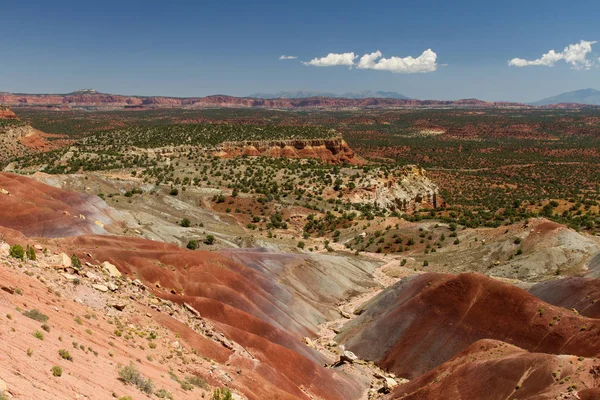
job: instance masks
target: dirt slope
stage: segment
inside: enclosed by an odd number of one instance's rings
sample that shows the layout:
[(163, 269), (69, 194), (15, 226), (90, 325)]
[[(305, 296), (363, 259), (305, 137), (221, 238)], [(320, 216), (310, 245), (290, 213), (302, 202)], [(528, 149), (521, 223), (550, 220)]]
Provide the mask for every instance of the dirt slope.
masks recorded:
[(474, 343), (454, 358), (408, 383), (397, 388), (389, 398), (410, 400), (441, 399), (466, 400), (475, 399), (497, 400), (515, 399), (597, 399), (600, 394), (600, 390), (596, 388), (600, 382), (600, 364), (595, 360), (570, 356), (559, 356), (540, 353), (531, 353), (503, 342), (492, 340), (481, 340)]
[[(192, 349), (210, 359), (224, 364), (232, 353), (218, 343), (198, 336), (192, 341), (173, 317), (156, 313), (143, 301), (136, 302), (119, 299), (143, 295), (135, 287), (123, 284), (117, 293), (106, 295), (91, 288), (86, 277), (80, 277), (80, 285), (72, 284), (53, 268), (52, 256), (45, 256), (38, 250), (38, 261), (19, 262), (8, 256), (5, 248), (0, 244), (0, 346), (0, 379), (7, 387), (7, 394), (15, 399), (109, 399), (114, 394), (142, 398), (143, 394), (133, 386), (125, 384), (118, 379), (118, 367), (132, 362), (144, 377), (152, 379), (155, 388), (168, 390), (178, 399), (197, 399), (205, 390), (185, 391), (169, 377), (169, 369), (181, 377), (194, 375), (196, 371), (216, 386), (223, 385), (207, 372), (210, 364), (194, 354)], [(43, 322), (24, 316), (30, 310), (37, 310), (48, 318), (44, 329)], [(126, 306), (122, 312), (108, 305), (111, 301), (123, 302)], [(63, 372), (61, 377), (54, 377), (50, 369), (54, 366), (60, 366)], [(59, 356), (59, 349), (68, 351), (71, 361)], [(184, 362), (185, 358), (196, 366), (190, 369)], [(181, 348), (171, 345), (177, 341), (183, 344)], [(152, 331), (156, 339), (149, 339)], [(121, 328), (123, 333), (115, 334)]]
[[(497, 277), (533, 281), (545, 280), (549, 277), (555, 277), (557, 273), (564, 275), (590, 273), (599, 268), (593, 262), (595, 256), (600, 262), (600, 241), (598, 237), (579, 232), (543, 218), (532, 218), (526, 224), (520, 223), (496, 228), (460, 229), (457, 234), (461, 244), (443, 247), (435, 253), (427, 255), (432, 271), (457, 273), (476, 272)], [(522, 254), (516, 254), (520, 249)]]
[(582, 315), (593, 318), (600, 318), (600, 279), (577, 277), (570, 277), (566, 278), (539, 283), (528, 289), (529, 292), (544, 301), (554, 305), (570, 309), (575, 309)]
[(20, 231), (27, 236), (50, 237), (57, 237), (72, 236), (87, 233), (106, 233), (103, 227), (107, 224), (113, 223), (119, 214), (107, 206), (105, 202), (96, 196), (85, 195), (56, 188), (46, 185), (29, 178), (9, 173), (3, 172), (0, 175), (0, 225)]
[(600, 354), (597, 343), (600, 338), (600, 321), (579, 316), (573, 312), (547, 304), (522, 289), (478, 274), (463, 274), (456, 276), (444, 274), (430, 273), (405, 279), (392, 286), (362, 307), (365, 311), (355, 320), (344, 326), (337, 338), (361, 358), (374, 361), (379, 365), (409, 379), (414, 378), (446, 361), (478, 340), (487, 338), (501, 340), (531, 351), (559, 354), (573, 354), (592, 357)]

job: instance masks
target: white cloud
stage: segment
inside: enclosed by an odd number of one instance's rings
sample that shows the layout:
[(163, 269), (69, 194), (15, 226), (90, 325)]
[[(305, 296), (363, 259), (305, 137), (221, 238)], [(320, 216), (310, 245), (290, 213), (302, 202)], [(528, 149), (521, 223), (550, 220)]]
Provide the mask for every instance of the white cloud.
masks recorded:
[(390, 71), (394, 73), (402, 73), (406, 74), (413, 73), (423, 73), (436, 71), (437, 67), (444, 66), (437, 64), (437, 54), (429, 48), (419, 56), (415, 58), (411, 56), (403, 57), (405, 58), (397, 57), (383, 58), (382, 52), (378, 51), (368, 54), (364, 54), (355, 64), (355, 60), (359, 57), (354, 52), (344, 53), (329, 53), (326, 57), (315, 58), (307, 62), (302, 62), (302, 64), (309, 66), (325, 67), (336, 66), (347, 66), (351, 67), (355, 66), (359, 69), (368, 69), (386, 71)]
[(540, 58), (535, 60), (527, 60), (520, 58), (515, 58), (509, 61), (509, 66), (521, 67), (532, 66), (547, 66), (552, 67), (558, 62), (562, 60), (571, 65), (572, 69), (590, 69), (592, 66), (597, 65), (594, 61), (586, 59), (592, 50), (592, 45), (596, 44), (596, 41), (588, 41), (582, 40), (577, 44), (572, 44), (566, 47), (562, 52), (558, 52), (551, 50)]
[(297, 57), (295, 56), (281, 55), (279, 58), (279, 60), (290, 60), (297, 59)]
[(307, 62), (303, 62), (304, 65), (311, 66), (323, 67), (338, 66), (340, 65), (345, 66), (354, 66), (354, 59), (358, 57), (352, 52), (348, 53), (340, 53), (342, 54), (334, 53), (330, 53), (326, 56), (321, 58), (315, 58)]
[(438, 65), (436, 61), (437, 59), (437, 54), (430, 49), (426, 49), (421, 55), (416, 58), (409, 56), (403, 58), (399, 57), (382, 58), (382, 54), (379, 50), (373, 53), (363, 55), (360, 59), (357, 65), (357, 68), (362, 69), (368, 69), (388, 71), (395, 73), (402, 73), (406, 74), (413, 73), (424, 73), (436, 71)]

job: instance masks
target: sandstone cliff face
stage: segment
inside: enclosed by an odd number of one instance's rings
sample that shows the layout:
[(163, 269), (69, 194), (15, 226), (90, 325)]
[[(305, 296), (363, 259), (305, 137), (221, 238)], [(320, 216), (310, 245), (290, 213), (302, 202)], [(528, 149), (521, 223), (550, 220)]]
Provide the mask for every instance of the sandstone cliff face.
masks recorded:
[(404, 171), (403, 176), (399, 177), (377, 178), (372, 178), (367, 185), (355, 190), (352, 194), (351, 201), (356, 202), (364, 202), (375, 204), (380, 207), (407, 213), (412, 213), (424, 209), (430, 209), (440, 207), (444, 205), (444, 200), (440, 197), (437, 185), (430, 180), (426, 175), (424, 169), (416, 166), (407, 166)]
[(365, 162), (354, 153), (354, 152), (341, 137), (337, 137), (329, 139), (317, 139), (303, 140), (299, 139), (291, 140), (259, 141), (224, 142), (215, 150), (214, 155), (224, 158), (230, 158), (242, 156), (248, 156), (252, 157), (257, 156), (292, 158), (309, 158), (318, 159), (325, 162), (333, 164), (340, 164), (345, 163), (353, 165), (361, 165)]
[(17, 119), (17, 116), (6, 106), (0, 106), (0, 119), (8, 119), (12, 120), (13, 119)]

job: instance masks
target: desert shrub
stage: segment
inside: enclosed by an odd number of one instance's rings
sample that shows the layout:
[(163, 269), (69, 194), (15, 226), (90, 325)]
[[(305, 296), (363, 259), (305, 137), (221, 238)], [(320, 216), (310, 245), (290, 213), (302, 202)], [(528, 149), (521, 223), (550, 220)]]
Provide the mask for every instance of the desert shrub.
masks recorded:
[(212, 400), (232, 400), (232, 395), (230, 390), (226, 388), (218, 388), (214, 390)]
[(188, 376), (185, 381), (190, 384), (196, 387), (207, 389), (208, 387), (206, 380), (200, 377), (196, 376)]
[(28, 245), (27, 245), (26, 249), (26, 253), (27, 259), (34, 261), (37, 259), (36, 253), (34, 248)]
[(173, 396), (171, 393), (164, 389), (161, 389), (157, 391), (156, 390), (155, 394), (158, 398), (162, 399), (166, 399), (173, 400)]
[(18, 244), (17, 244), (10, 247), (9, 253), (11, 257), (22, 260), (24, 259), (25, 252), (22, 246)]
[(190, 227), (191, 225), (191, 221), (187, 218), (183, 218), (180, 223), (180, 226), (185, 227)]
[(64, 349), (60, 349), (58, 352), (61, 358), (62, 358), (69, 361), (73, 361), (72, 357), (68, 351)]
[(51, 368), (51, 371), (54, 377), (61, 377), (63, 372), (62, 368), (60, 366), (56, 366), (56, 365)]
[(299, 241), (297, 245), (298, 248), (303, 249), (305, 248), (305, 242), (303, 241)]
[(80, 270), (82, 269), (82, 265), (80, 260), (74, 253), (71, 257), (72, 267), (75, 269)]
[(42, 313), (39, 310), (35, 309), (31, 309), (33, 310), (23, 312), (22, 314), (27, 317), (43, 323), (47, 322), (49, 318), (48, 316)]
[(177, 188), (174, 188), (170, 190), (169, 194), (172, 196), (177, 196), (179, 192)]
[(190, 240), (187, 245), (186, 247), (191, 250), (195, 250), (198, 249), (199, 245), (197, 240)]
[(147, 394), (151, 394), (153, 391), (154, 385), (151, 379), (145, 379), (132, 363), (130, 363), (129, 366), (123, 366), (119, 367), (118, 371), (119, 379), (123, 382), (127, 384), (131, 384), (137, 387), (141, 391)]
[(208, 245), (213, 245), (215, 241), (215, 237), (212, 235), (207, 235), (204, 241), (205, 244)]

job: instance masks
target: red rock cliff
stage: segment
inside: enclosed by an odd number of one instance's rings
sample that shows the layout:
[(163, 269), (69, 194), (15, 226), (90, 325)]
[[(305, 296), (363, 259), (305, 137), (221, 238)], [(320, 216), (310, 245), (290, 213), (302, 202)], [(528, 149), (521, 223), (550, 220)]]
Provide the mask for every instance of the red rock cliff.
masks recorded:
[(325, 162), (334, 164), (345, 163), (356, 165), (360, 165), (365, 162), (359, 157), (355, 153), (341, 137), (326, 139), (305, 139), (262, 141), (223, 142), (215, 151), (215, 155), (225, 158), (239, 157), (244, 155), (249, 156), (283, 157), (284, 158), (310, 158), (319, 159)]
[(530, 107), (523, 104), (499, 102), (487, 102), (475, 99), (471, 99), (452, 101), (392, 99), (386, 98), (366, 98), (356, 99), (317, 97), (293, 99), (280, 98), (274, 99), (265, 99), (219, 95), (200, 97), (182, 98), (154, 96), (150, 97), (128, 96), (98, 93), (94, 91), (80, 91), (75, 93), (65, 94), (24, 94), (0, 93), (0, 104), (5, 104), (10, 106), (45, 107), (123, 108), (127, 107), (148, 108), (160, 108), (179, 107), (194, 108), (213, 107), (274, 108), (353, 108), (376, 107), (384, 108), (407, 107), (467, 107), (471, 108), (492, 107)]
[(8, 107), (4, 106), (0, 106), (0, 119), (17, 119), (17, 117)]

